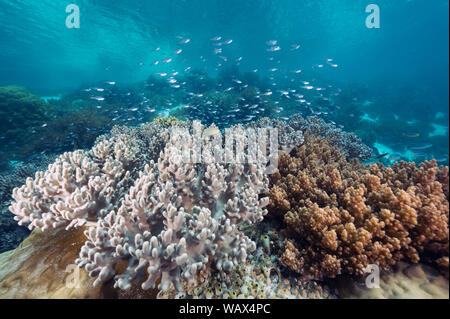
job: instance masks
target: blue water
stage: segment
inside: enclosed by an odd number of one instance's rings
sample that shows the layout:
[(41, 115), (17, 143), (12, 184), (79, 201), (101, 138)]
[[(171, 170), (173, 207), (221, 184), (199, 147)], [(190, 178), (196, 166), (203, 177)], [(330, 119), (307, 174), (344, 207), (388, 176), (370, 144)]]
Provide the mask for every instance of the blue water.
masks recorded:
[[(59, 96), (108, 81), (117, 83), (123, 97), (128, 85), (145, 82), (150, 76), (158, 77), (157, 73), (178, 73), (174, 77), (185, 74), (187, 68), (200, 70), (212, 79), (225, 70), (236, 68), (240, 74), (253, 71), (258, 77), (267, 79), (267, 83), (274, 91), (293, 90), (300, 91), (303, 82), (312, 82), (314, 86), (334, 90), (332, 105), (324, 109), (315, 96), (307, 95), (311, 105), (295, 107), (280, 93), (278, 104), (285, 107), (281, 115), (288, 116), (294, 112), (317, 113), (347, 130), (355, 132), (379, 154), (387, 151), (395, 161), (398, 153), (402, 159), (417, 160), (436, 158), (448, 164), (449, 81), (448, 0), (271, 0), (168, 0), (127, 1), (86, 0), (68, 1), (51, 0), (31, 1), (20, 0), (12, 1), (0, 0), (0, 86), (21, 86), (41, 97)], [(80, 7), (80, 29), (68, 29), (65, 24), (68, 14), (64, 10), (70, 2)], [(376, 3), (380, 9), (380, 28), (370, 29), (366, 27), (366, 5)], [(23, 160), (18, 154), (9, 154), (15, 160)], [(124, 101), (127, 108), (132, 108), (133, 101)], [(133, 123), (147, 118), (139, 115)], [(34, 122), (38, 128), (48, 123)], [(275, 47), (280, 47), (280, 51), (269, 51)], [(160, 62), (172, 58), (168, 63)]]

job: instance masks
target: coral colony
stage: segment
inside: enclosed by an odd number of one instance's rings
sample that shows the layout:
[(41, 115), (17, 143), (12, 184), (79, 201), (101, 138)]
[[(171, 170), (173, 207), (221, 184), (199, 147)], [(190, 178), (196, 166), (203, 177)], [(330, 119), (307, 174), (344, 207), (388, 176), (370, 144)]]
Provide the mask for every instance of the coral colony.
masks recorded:
[[(165, 291), (172, 285), (180, 291), (182, 281), (190, 282), (198, 272), (212, 262), (218, 271), (227, 272), (240, 263), (245, 261), (248, 253), (255, 250), (255, 244), (239, 230), (239, 226), (260, 222), (267, 213), (268, 197), (258, 198), (267, 188), (267, 177), (263, 174), (267, 161), (242, 161), (250, 155), (237, 152), (238, 161), (226, 164), (215, 163), (212, 157), (205, 160), (205, 164), (196, 165), (191, 162), (184, 162), (179, 150), (186, 141), (177, 131), (170, 138), (156, 164), (153, 160), (146, 162), (144, 158), (145, 148), (143, 141), (134, 136), (123, 134), (101, 141), (89, 152), (78, 151), (63, 154), (44, 172), (37, 172), (34, 180), (29, 178), (22, 188), (14, 190), (14, 201), (10, 208), (21, 225), (29, 224), (30, 229), (37, 227), (44, 230), (50, 227), (64, 226), (68, 229), (84, 225), (93, 226), (86, 231), (87, 240), (76, 263), (98, 279), (93, 285), (98, 285), (115, 275), (114, 266), (121, 261), (127, 261), (127, 270), (116, 277), (116, 286), (123, 289), (130, 288), (133, 280), (141, 280), (148, 272), (148, 279), (141, 284), (143, 289), (154, 288), (157, 280), (161, 279), (158, 289)], [(234, 145), (230, 142), (225, 145), (227, 154), (232, 154)], [(236, 140), (236, 150), (243, 150), (246, 145)], [(203, 151), (203, 156), (211, 155)], [(197, 128), (202, 124), (194, 123)]]
[(369, 264), (375, 264), (381, 268), (386, 269), (403, 259), (416, 263), (422, 258), (436, 264), (448, 279), (448, 256), (449, 234), (448, 230), (449, 190), (448, 167), (438, 167), (435, 161), (426, 162), (417, 167), (413, 164), (402, 162), (386, 168), (378, 163), (366, 168), (357, 162), (348, 162), (338, 149), (327, 142), (309, 136), (303, 145), (291, 155), (283, 154), (280, 159), (279, 170), (271, 176), (272, 186), (270, 193), (270, 211), (284, 221), (286, 238), (281, 259), (282, 264), (308, 278), (321, 279), (334, 277), (341, 274), (363, 275)]
[[(160, 120), (137, 127), (115, 126), (109, 134), (101, 135), (90, 150), (78, 150), (62, 154), (44, 170), (36, 172), (34, 178), (28, 177), (23, 186), (14, 189), (10, 210), (19, 224), (47, 232), (53, 229), (69, 232), (81, 227), (84, 231), (84, 241), (74, 262), (95, 278), (93, 286), (98, 287), (113, 279), (115, 289), (126, 291), (138, 286), (144, 290), (157, 289), (159, 298), (334, 298), (336, 293), (315, 282), (342, 275), (363, 276), (368, 265), (376, 264), (385, 272), (401, 261), (419, 262), (424, 261), (435, 264), (448, 279), (448, 207), (449, 187), (448, 167), (438, 166), (435, 161), (426, 162), (417, 167), (412, 163), (401, 162), (389, 167), (378, 164), (366, 166), (358, 162), (371, 157), (370, 149), (356, 137), (314, 117), (304, 118), (295, 115), (289, 122), (264, 118), (244, 125), (235, 125), (222, 131), (214, 125), (207, 127), (196, 121)], [(273, 222), (283, 225), (274, 229)]]

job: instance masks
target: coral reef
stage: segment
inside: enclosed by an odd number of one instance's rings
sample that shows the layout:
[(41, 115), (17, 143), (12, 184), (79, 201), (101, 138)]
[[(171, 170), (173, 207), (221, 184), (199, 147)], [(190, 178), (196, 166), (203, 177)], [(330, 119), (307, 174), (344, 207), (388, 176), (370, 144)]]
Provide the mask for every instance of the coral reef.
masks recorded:
[(8, 137), (14, 136), (18, 132), (24, 131), (28, 128), (37, 125), (50, 117), (52, 108), (47, 105), (43, 100), (24, 89), (19, 87), (10, 86), (8, 87), (0, 87), (0, 126), (8, 131), (1, 133)]
[(279, 171), (271, 176), (272, 187), (269, 192), (271, 201), (269, 205), (270, 215), (282, 219), (286, 227), (283, 233), (286, 237), (284, 248), (280, 258), (282, 264), (308, 278), (319, 279), (336, 276), (341, 274), (362, 275), (369, 264), (376, 264), (382, 269), (387, 269), (401, 260), (416, 262), (420, 260), (431, 261), (444, 265), (448, 263), (449, 243), (448, 218), (449, 214), (448, 191), (448, 167), (438, 166), (435, 161), (426, 162), (417, 167), (412, 163), (400, 162), (388, 168), (378, 163), (366, 168), (357, 161), (348, 162), (346, 158), (334, 144), (332, 139), (324, 140), (306, 135), (304, 144), (293, 151), (292, 155), (284, 154), (280, 157)]
[(278, 232), (278, 225), (266, 219), (261, 223), (240, 227), (245, 235), (255, 242), (257, 249), (249, 254), (246, 261), (237, 265), (234, 269), (224, 275), (217, 271), (200, 271), (192, 284), (184, 281), (182, 292), (177, 291), (173, 287), (167, 291), (159, 291), (157, 298), (164, 299), (184, 298), (191, 299), (274, 299), (322, 299), (337, 298), (336, 292), (325, 284), (312, 281), (304, 281), (285, 272), (280, 272), (281, 267), (277, 253), (282, 244), (282, 239)]
[[(91, 277), (97, 277), (93, 285), (97, 286), (114, 277), (116, 287), (129, 290), (135, 281), (140, 283), (147, 276), (142, 285), (143, 290), (157, 286), (161, 290), (168, 290), (172, 284), (179, 291), (183, 282), (191, 282), (198, 272), (211, 266), (218, 271), (226, 273), (246, 260), (247, 254), (255, 250), (255, 244), (240, 231), (239, 227), (261, 221), (267, 212), (264, 208), (268, 203), (268, 198), (258, 196), (265, 191), (268, 184), (267, 178), (263, 173), (266, 163), (249, 161), (223, 164), (214, 162), (211, 153), (202, 164), (185, 160), (179, 150), (187, 146), (194, 148), (192, 139), (186, 141), (185, 130), (180, 133), (172, 133), (157, 163), (151, 159), (156, 149), (162, 148), (159, 142), (168, 140), (168, 129), (160, 129), (158, 136), (149, 135), (158, 124), (151, 124), (140, 128), (114, 128), (110, 136), (100, 137), (90, 152), (80, 150), (62, 155), (44, 172), (37, 172), (34, 179), (28, 178), (25, 185), (12, 191), (14, 200), (10, 207), (20, 225), (46, 230), (53, 228), (64, 227), (68, 230), (81, 226), (89, 227), (85, 233), (87, 239), (76, 262), (81, 267), (85, 267)], [(126, 267), (119, 273), (115, 267), (124, 263)], [(201, 141), (207, 145), (212, 142), (208, 138)]]
[(165, 126), (171, 126), (179, 122), (179, 119), (175, 118), (177, 117), (169, 116), (168, 118), (164, 118), (160, 116), (159, 116), (152, 121), (156, 124), (157, 124)]
[(39, 170), (46, 169), (47, 166), (55, 160), (55, 156), (47, 155), (42, 155), (38, 159), (33, 161), (26, 164), (20, 164), (13, 168), (6, 171), (0, 173), (0, 203), (4, 203), (12, 199), (12, 195), (13, 189), (20, 186), (25, 182), (27, 177), (32, 176)]
[(267, 117), (264, 117), (248, 124), (246, 126), (254, 129), (259, 128), (272, 128), (277, 129), (278, 141), (281, 151), (288, 153), (295, 147), (301, 146), (304, 141), (303, 131), (298, 129), (297, 130), (291, 127), (287, 122), (275, 119), (271, 119)]
[(197, 299), (305, 299), (329, 299), (336, 298), (334, 292), (327, 287), (311, 281), (307, 281), (303, 282), (293, 277), (285, 277), (280, 273), (276, 255), (270, 257), (264, 252), (262, 246), (256, 251), (249, 255), (248, 259), (225, 276), (216, 273), (206, 272), (200, 272), (196, 279), (195, 284), (185, 288), (181, 293), (173, 289), (166, 292), (162, 291), (158, 294), (158, 298), (163, 299), (174, 299), (178, 298)]
[(25, 182), (27, 177), (34, 175), (36, 171), (44, 169), (54, 160), (54, 156), (42, 156), (38, 159), (27, 164), (21, 164), (0, 174), (0, 253), (14, 249), (30, 234), (29, 230), (23, 227), (20, 227), (14, 219), (14, 216), (8, 209), (12, 196), (13, 189), (20, 186)]
[(80, 150), (70, 153), (65, 153), (57, 158), (55, 162), (49, 166), (46, 172), (36, 172), (34, 180), (27, 177), (26, 184), (19, 188), (15, 188), (13, 192), (14, 199), (9, 210), (15, 214), (15, 218), (21, 226), (27, 224), (30, 230), (36, 227), (44, 230), (50, 227), (57, 227), (70, 222), (67, 228), (84, 225), (88, 220), (94, 220), (107, 214), (110, 210), (114, 209), (132, 183), (131, 175), (135, 167), (139, 167), (139, 162), (146, 152), (138, 152), (142, 146), (141, 141), (130, 135), (121, 134), (108, 140), (100, 140), (90, 152)]
[[(316, 118), (295, 116), (289, 123), (265, 118), (249, 124), (233, 126), (237, 144), (224, 142), (217, 126), (207, 128), (198, 122), (157, 120), (137, 127), (115, 126), (110, 133), (98, 137), (92, 149), (64, 153), (48, 166), (25, 180), (25, 184), (13, 190), (13, 201), (9, 208), (19, 225), (25, 225), (34, 232), (18, 249), (0, 256), (0, 262), (16, 263), (15, 275), (9, 271), (0, 272), (0, 292), (7, 287), (16, 287), (9, 293), (3, 290), (4, 295), (36, 297), (39, 291), (46, 297), (71, 296), (86, 298), (109, 295), (118, 298), (142, 298), (151, 297), (170, 298), (334, 298), (336, 294), (324, 286), (312, 281), (344, 275), (362, 277), (368, 264), (376, 264), (383, 270), (391, 268), (402, 261), (434, 263), (448, 279), (448, 208), (449, 186), (448, 167), (438, 166), (435, 161), (426, 162), (417, 167), (412, 163), (401, 162), (388, 167), (378, 164), (364, 166), (357, 160), (366, 158), (370, 150), (357, 139)], [(46, 290), (34, 280), (20, 290), (18, 286), (27, 272), (37, 278), (39, 270), (51, 275), (57, 270), (41, 261), (62, 258), (63, 265), (75, 264), (81, 269), (83, 290), (77, 292), (55, 285)], [(277, 152), (278, 170), (268, 178), (266, 149), (256, 148), (257, 158), (250, 157), (250, 148), (240, 136), (248, 135), (249, 140), (261, 142), (255, 130), (245, 128), (278, 128), (278, 140), (281, 152)], [(6, 190), (20, 182), (31, 170), (17, 168), (17, 175), (21, 176), (13, 185), (3, 185)], [(238, 155), (232, 162), (217, 160), (216, 155), (233, 154), (235, 149)], [(63, 254), (63, 245), (69, 243), (73, 249)], [(29, 266), (33, 260), (40, 263), (35, 271)], [(269, 209), (270, 220), (260, 225)], [(278, 232), (280, 220), (285, 229)], [(32, 253), (32, 244), (37, 251)]]
[(5, 299), (105, 299), (156, 298), (157, 290), (151, 290), (143, 291), (135, 285), (129, 291), (122, 291), (113, 288), (112, 281), (97, 287), (93, 287), (94, 278), (89, 277), (88, 273), (83, 269), (79, 269), (73, 262), (78, 255), (80, 248), (85, 242), (84, 228), (73, 229), (66, 231), (63, 227), (47, 229), (44, 233), (38, 229), (34, 230), (31, 235), (14, 250), (0, 254), (0, 298)]

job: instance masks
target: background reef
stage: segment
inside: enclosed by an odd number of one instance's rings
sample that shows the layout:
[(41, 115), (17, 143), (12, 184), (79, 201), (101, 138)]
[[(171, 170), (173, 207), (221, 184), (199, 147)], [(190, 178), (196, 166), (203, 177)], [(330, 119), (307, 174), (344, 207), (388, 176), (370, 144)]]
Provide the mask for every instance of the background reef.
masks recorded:
[[(420, 162), (434, 158), (440, 164), (448, 164), (448, 116), (439, 112), (427, 119), (410, 111), (407, 118), (399, 119), (407, 115), (400, 112), (394, 113), (395, 108), (377, 100), (377, 91), (366, 88), (355, 94), (355, 88), (329, 89), (317, 95), (300, 94), (289, 88), (296, 85), (287, 82), (285, 89), (275, 91), (270, 88), (271, 79), (253, 74), (241, 73), (238, 68), (230, 68), (213, 78), (202, 72), (194, 70), (180, 77), (177, 83), (186, 83), (183, 89), (173, 88), (167, 80), (151, 76), (146, 81), (128, 85), (101, 83), (81, 87), (54, 99), (43, 100), (21, 88), (7, 87), (1, 89), (1, 100), (5, 132), (1, 135), (0, 156), (0, 169), (5, 170), (30, 160), (37, 161), (43, 155), (55, 155), (67, 151), (90, 148), (98, 136), (107, 132), (115, 125), (136, 125), (159, 118), (167, 118), (171, 116), (184, 120), (202, 119), (203, 123), (208, 125), (215, 123), (220, 129), (240, 123), (249, 123), (263, 117), (276, 118), (287, 120), (299, 113), (304, 117), (314, 117), (333, 126), (330, 130), (336, 130), (334, 143), (354, 143), (339, 136), (339, 129), (351, 132), (370, 148), (360, 160), (380, 161), (388, 165), (400, 160)], [(317, 131), (316, 135), (329, 135), (333, 132)], [(325, 124), (316, 124), (324, 130)], [(375, 160), (378, 155), (384, 156)]]

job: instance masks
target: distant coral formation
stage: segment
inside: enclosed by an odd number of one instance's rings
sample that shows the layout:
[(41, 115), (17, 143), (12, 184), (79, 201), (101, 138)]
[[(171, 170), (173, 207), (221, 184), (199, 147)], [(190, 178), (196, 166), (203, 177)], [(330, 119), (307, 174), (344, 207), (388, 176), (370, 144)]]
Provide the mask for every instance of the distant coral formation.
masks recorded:
[(51, 108), (42, 100), (38, 97), (30, 93), (26, 90), (24, 88), (12, 86), (0, 87), (0, 123), (1, 127), (7, 129), (7, 136), (16, 132), (25, 130), (30, 127), (38, 125), (42, 121), (49, 118)]
[(75, 149), (83, 149), (92, 147), (95, 140), (99, 135), (109, 132), (113, 125), (111, 120), (106, 116), (98, 113), (92, 110), (73, 110), (67, 109), (57, 117), (53, 118), (35, 129), (36, 131), (21, 151), (27, 157), (32, 156), (37, 153), (39, 154), (46, 153), (53, 153), (60, 154), (67, 151), (71, 151)]
[[(382, 269), (387, 269), (401, 260), (417, 262), (421, 259), (432, 260), (440, 265), (443, 271), (448, 264), (449, 248), (449, 235), (448, 224), (449, 210), (448, 167), (438, 167), (435, 161), (426, 162), (417, 167), (412, 163), (401, 162), (387, 168), (378, 163), (366, 168), (357, 161), (348, 162), (344, 154), (333, 144), (332, 139), (324, 140), (307, 135), (302, 146), (293, 151), (292, 155), (282, 154), (279, 164), (279, 171), (271, 176), (270, 202), (269, 207), (272, 216), (278, 216), (283, 220), (286, 227), (284, 234), (286, 238), (281, 258), (281, 263), (308, 278), (319, 279), (336, 276), (340, 274), (362, 275), (369, 264), (376, 264)], [(444, 272), (448, 276), (448, 266)]]
[(337, 146), (342, 153), (347, 159), (347, 160), (356, 159), (363, 161), (370, 159), (372, 155), (371, 149), (362, 142), (361, 139), (354, 134), (346, 132), (337, 127), (332, 123), (328, 123), (321, 119), (315, 116), (311, 116), (303, 119), (300, 115), (294, 115), (292, 119), (289, 121), (289, 125), (295, 130), (302, 130), (303, 132), (313, 136), (319, 137), (323, 139), (327, 138), (330, 140), (331, 144)]
[(351, 133), (345, 132), (338, 128), (333, 123), (328, 123), (318, 117), (312, 116), (304, 118), (299, 114), (295, 114), (290, 121), (283, 121), (275, 119), (262, 118), (246, 125), (249, 127), (272, 127), (278, 129), (279, 142), (285, 152), (289, 153), (293, 147), (302, 145), (304, 140), (303, 135), (307, 134), (311, 136), (319, 137), (322, 139), (328, 138), (332, 144), (338, 147), (341, 152), (348, 160), (355, 159), (362, 161), (370, 159), (372, 155), (372, 151), (368, 146), (364, 145), (360, 139), (355, 134)]
[(21, 152), (33, 137), (33, 132), (35, 128), (40, 127), (55, 114), (55, 110), (52, 106), (48, 105), (38, 97), (32, 94), (23, 88), (12, 86), (0, 87), (0, 126), (2, 130), (0, 138), (0, 170), (9, 168), (8, 162), (12, 159), (16, 160), (20, 157), (16, 154)]
[(175, 117), (171, 116), (170, 116), (166, 118), (162, 117), (163, 116), (158, 116), (153, 120), (153, 124), (154, 123), (167, 126), (171, 126), (175, 124), (180, 121), (180, 120)]

